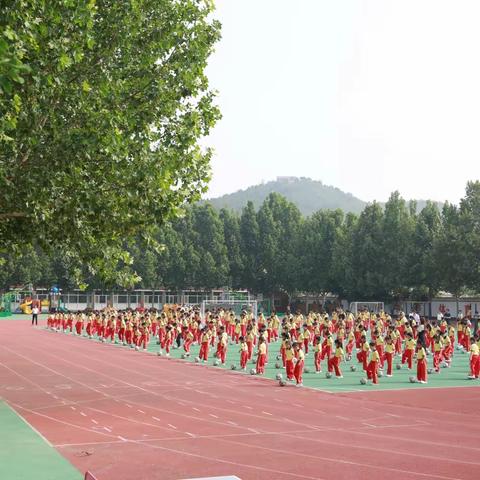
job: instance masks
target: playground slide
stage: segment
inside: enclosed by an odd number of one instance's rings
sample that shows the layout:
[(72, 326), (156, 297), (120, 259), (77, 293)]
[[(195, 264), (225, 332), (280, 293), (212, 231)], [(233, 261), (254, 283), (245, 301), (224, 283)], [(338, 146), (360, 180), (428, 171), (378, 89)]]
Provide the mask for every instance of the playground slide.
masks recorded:
[(22, 312), (22, 313), (30, 315), (32, 314), (32, 310), (31, 308), (32, 302), (30, 301), (26, 302), (22, 303), (24, 304), (20, 304), (20, 308)]

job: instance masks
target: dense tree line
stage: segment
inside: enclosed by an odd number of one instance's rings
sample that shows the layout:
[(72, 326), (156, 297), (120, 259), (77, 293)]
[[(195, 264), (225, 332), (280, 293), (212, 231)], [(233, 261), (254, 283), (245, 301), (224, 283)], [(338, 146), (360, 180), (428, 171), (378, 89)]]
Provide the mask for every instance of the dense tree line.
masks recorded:
[[(130, 250), (134, 260), (133, 267), (139, 278), (134, 286), (138, 288), (168, 287), (173, 289), (230, 287), (247, 289), (260, 293), (288, 292), (335, 293), (346, 299), (383, 300), (400, 299), (427, 300), (443, 289), (459, 296), (463, 291), (480, 291), (480, 181), (467, 184), (466, 194), (458, 206), (447, 204), (440, 211), (435, 203), (428, 203), (418, 214), (415, 203), (407, 204), (397, 192), (393, 193), (383, 208), (375, 202), (366, 206), (360, 215), (346, 214), (339, 210), (322, 210), (303, 218), (297, 207), (278, 194), (271, 193), (256, 212), (252, 203), (247, 204), (240, 215), (224, 209), (217, 211), (210, 204), (192, 206), (185, 211), (183, 216), (161, 227), (157, 233), (157, 239), (164, 249), (153, 251), (139, 245)], [(69, 259), (63, 256), (48, 256), (30, 247), (19, 257), (9, 257), (0, 275), (0, 283), (4, 288), (13, 283), (31, 282), (48, 286), (55, 283), (64, 289), (76, 286), (69, 274)], [(93, 288), (112, 288), (116, 285), (106, 285), (96, 278), (85, 274), (85, 281)]]

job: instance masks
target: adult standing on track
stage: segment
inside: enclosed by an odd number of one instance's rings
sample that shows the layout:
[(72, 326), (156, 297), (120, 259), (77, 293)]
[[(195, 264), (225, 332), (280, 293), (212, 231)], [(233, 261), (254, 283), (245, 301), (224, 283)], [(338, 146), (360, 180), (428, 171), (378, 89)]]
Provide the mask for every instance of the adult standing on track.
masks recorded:
[(38, 325), (38, 319), (39, 309), (37, 305), (34, 305), (32, 309), (32, 325)]

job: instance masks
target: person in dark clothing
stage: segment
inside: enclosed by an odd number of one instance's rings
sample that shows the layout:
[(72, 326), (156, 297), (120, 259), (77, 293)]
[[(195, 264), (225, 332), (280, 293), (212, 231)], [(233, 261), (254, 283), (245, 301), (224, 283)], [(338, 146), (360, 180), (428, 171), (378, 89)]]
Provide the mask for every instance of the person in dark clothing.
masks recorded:
[(39, 308), (35, 305), (32, 309), (32, 325), (38, 325), (38, 318)]
[(425, 325), (426, 321), (424, 317), (421, 317), (420, 322), (420, 324), (417, 329), (418, 338), (418, 342), (422, 345), (422, 347), (426, 349), (427, 348), (425, 334), (426, 334), (425, 329)]

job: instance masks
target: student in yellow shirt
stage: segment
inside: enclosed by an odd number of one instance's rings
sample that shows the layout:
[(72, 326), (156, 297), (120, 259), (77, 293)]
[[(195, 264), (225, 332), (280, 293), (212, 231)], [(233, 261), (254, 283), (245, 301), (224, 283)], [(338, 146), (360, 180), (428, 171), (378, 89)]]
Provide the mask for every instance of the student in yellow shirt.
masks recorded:
[(305, 355), (301, 347), (301, 343), (296, 342), (293, 344), (295, 355), (295, 360), (294, 375), (296, 382), (296, 386), (299, 387), (303, 386), (303, 379), (304, 361)]
[(463, 321), (459, 321), (457, 325), (457, 341), (460, 346), (463, 342), (463, 332), (464, 326), (462, 322)]
[(462, 344), (465, 350), (465, 351), (469, 352), (470, 350), (471, 330), (470, 326), (466, 323), (463, 327), (463, 339)]
[(306, 324), (303, 326), (304, 330), (299, 337), (299, 341), (303, 343), (305, 351), (305, 354), (308, 355), (309, 351), (309, 344), (311, 340), (311, 333)]
[(244, 336), (240, 336), (240, 368), (245, 371), (248, 359), (248, 346)]
[(290, 340), (285, 341), (285, 359), (286, 375), (288, 380), (293, 381), (294, 377), (294, 365), (293, 360), (295, 355)]
[(248, 360), (252, 360), (251, 359), (253, 355), (253, 347), (255, 343), (256, 337), (255, 332), (252, 326), (248, 326), (247, 329), (247, 333), (246, 340), (248, 351)]
[(442, 342), (443, 346), (442, 353), (442, 357), (447, 365), (449, 366), (451, 361), (451, 357), (453, 353), (453, 346), (451, 341), (451, 337), (445, 332), (442, 336)]
[(379, 367), (382, 371), (384, 367), (384, 354), (385, 344), (384, 339), (382, 336), (381, 332), (377, 329), (376, 331), (375, 348), (378, 353), (378, 357)]
[(313, 348), (314, 346), (314, 357), (315, 373), (319, 374), (322, 370), (321, 366), (322, 354), (321, 336), (320, 335), (316, 335), (314, 339)]
[(423, 347), (419, 341), (416, 345), (417, 361), (417, 380), (419, 383), (426, 384), (427, 382), (427, 368), (426, 353)]
[(203, 327), (200, 339), (201, 345), (199, 355), (200, 360), (204, 362), (208, 361), (209, 348), (210, 338), (210, 332), (207, 326)]
[(416, 343), (411, 333), (407, 333), (406, 335), (405, 348), (402, 357), (402, 365), (406, 363), (407, 363), (408, 369), (410, 370), (412, 369), (412, 365), (415, 348)]
[(352, 357), (353, 348), (355, 341), (355, 335), (354, 333), (351, 329), (348, 334), (347, 340), (346, 351), (347, 361), (350, 361)]
[(393, 358), (395, 350), (394, 340), (391, 335), (387, 335), (386, 339), (385, 348), (385, 358), (387, 362), (387, 372), (386, 376), (388, 377), (392, 377), (393, 371), (392, 366), (393, 368)]
[(443, 355), (442, 356), (443, 348), (443, 344), (442, 337), (440, 333), (437, 333), (434, 338), (433, 341), (433, 365), (436, 372), (436, 373), (440, 373), (440, 365)]
[(267, 354), (266, 339), (262, 336), (259, 337), (257, 361), (256, 368), (257, 375), (258, 374), (264, 374), (265, 370), (265, 366)]
[(340, 363), (344, 357), (344, 353), (341, 341), (337, 339), (335, 342), (335, 351), (333, 355), (329, 357), (328, 362), (328, 371), (331, 372), (335, 371), (336, 378), (343, 378), (342, 372), (340, 368)]
[(378, 372), (380, 357), (379, 353), (376, 348), (376, 342), (372, 341), (369, 343), (370, 349), (369, 361), (367, 371), (367, 378), (372, 381), (373, 384), (378, 384)]
[(469, 379), (478, 379), (480, 374), (480, 352), (477, 342), (478, 344), (479, 338), (477, 334), (476, 336), (471, 338), (470, 353), (470, 374)]

